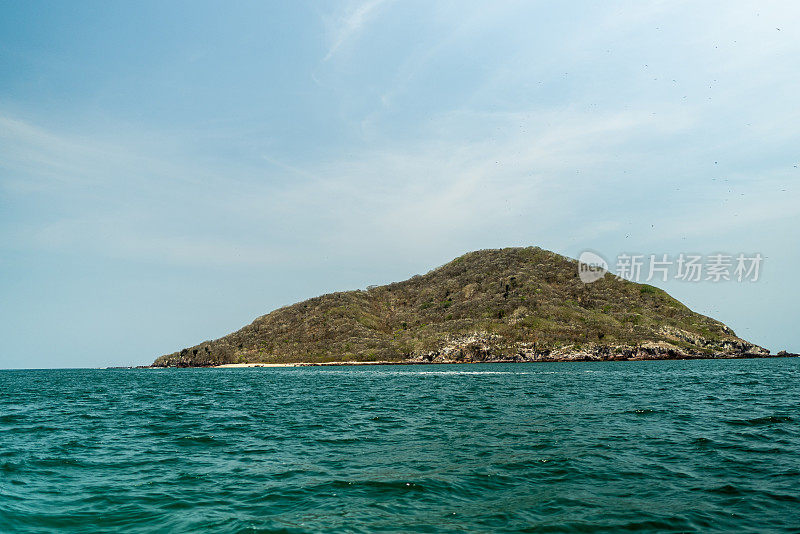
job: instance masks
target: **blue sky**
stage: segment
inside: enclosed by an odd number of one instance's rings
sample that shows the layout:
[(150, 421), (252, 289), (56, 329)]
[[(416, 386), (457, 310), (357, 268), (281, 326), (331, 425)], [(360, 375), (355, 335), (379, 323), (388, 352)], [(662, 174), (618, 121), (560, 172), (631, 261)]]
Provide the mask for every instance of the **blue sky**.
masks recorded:
[(765, 257), (758, 283), (658, 283), (692, 308), (726, 322), (743, 337), (772, 349), (800, 350), (797, 331), (800, 203), (800, 69), (800, 5), (795, 2), (409, 2), (374, 0), (363, 2), (80, 2), (0, 2), (0, 363), (0, 367), (76, 367), (151, 363), (155, 356), (231, 332), (274, 308), (323, 293), (404, 279), (474, 249), (533, 244), (574, 257), (589, 248), (611, 259), (621, 253), (760, 253)]

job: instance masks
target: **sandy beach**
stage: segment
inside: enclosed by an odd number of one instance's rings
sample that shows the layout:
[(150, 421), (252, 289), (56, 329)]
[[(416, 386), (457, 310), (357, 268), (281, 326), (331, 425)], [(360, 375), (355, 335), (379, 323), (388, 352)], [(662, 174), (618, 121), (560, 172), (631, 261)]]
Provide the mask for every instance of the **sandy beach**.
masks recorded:
[[(410, 365), (423, 363), (427, 362), (407, 361), (336, 361), (334, 362), (307, 362), (285, 363), (247, 363), (225, 364), (212, 367), (217, 368), (238, 368), (261, 367), (295, 367), (318, 366), (354, 366), (377, 365)], [(438, 363), (472, 363), (470, 362), (435, 362)]]
[(213, 367), (218, 368), (237, 368), (260, 367), (292, 367), (301, 366), (305, 364), (293, 363), (238, 363), (234, 364), (225, 364)]

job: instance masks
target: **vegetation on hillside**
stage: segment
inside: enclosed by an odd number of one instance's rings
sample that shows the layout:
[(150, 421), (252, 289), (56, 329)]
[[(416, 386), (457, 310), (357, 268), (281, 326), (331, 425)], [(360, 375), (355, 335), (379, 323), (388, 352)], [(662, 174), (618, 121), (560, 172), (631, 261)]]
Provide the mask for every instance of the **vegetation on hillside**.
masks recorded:
[(431, 361), (527, 360), (581, 354), (633, 357), (649, 346), (650, 354), (695, 357), (765, 351), (740, 339), (722, 323), (692, 311), (660, 289), (623, 280), (609, 274), (592, 284), (583, 284), (578, 277), (577, 261), (539, 248), (531, 247), (470, 252), (428, 273), (402, 282), (360, 290), (328, 294), (276, 310), (234, 333), (157, 359), (155, 366), (201, 366), (248, 362)]

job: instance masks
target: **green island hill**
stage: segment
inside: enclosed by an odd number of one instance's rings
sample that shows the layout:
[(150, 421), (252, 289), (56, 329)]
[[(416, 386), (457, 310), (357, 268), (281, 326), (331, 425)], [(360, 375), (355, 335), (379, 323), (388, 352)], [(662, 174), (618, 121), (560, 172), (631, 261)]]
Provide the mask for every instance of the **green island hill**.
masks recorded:
[(239, 364), (312, 364), (525, 362), (767, 357), (770, 351), (741, 339), (723, 323), (694, 312), (656, 286), (630, 282), (608, 273), (594, 283), (583, 283), (578, 276), (578, 261), (535, 247), (476, 251), (467, 253), (436, 269), (401, 282), (350, 291), (327, 294), (272, 311), (239, 330), (221, 338), (158, 357), (152, 367), (203, 367)]

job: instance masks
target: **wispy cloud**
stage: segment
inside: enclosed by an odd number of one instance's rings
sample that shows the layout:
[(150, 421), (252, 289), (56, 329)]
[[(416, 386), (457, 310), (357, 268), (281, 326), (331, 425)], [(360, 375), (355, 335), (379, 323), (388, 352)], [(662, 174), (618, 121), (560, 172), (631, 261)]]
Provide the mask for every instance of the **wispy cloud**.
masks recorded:
[(343, 14), (333, 19), (330, 24), (331, 43), (325, 56), (323, 61), (328, 61), (335, 55), (342, 45), (356, 37), (376, 14), (381, 7), (393, 0), (367, 0), (352, 4), (347, 8)]
[[(363, 255), (398, 247), (423, 253), (447, 243), (454, 248), (468, 248), (474, 236), (485, 238), (506, 227), (519, 239), (531, 238), (563, 219), (563, 203), (590, 203), (597, 186), (589, 169), (606, 164), (605, 153), (655, 125), (649, 115), (630, 112), (599, 116), (569, 108), (532, 119), (530, 113), (484, 113), (477, 117), (465, 112), (443, 114), (415, 141), (365, 148), (343, 157), (295, 165), (264, 155), (264, 166), (227, 164), (224, 169), (198, 165), (191, 154), (177, 151), (158, 157), (137, 152), (135, 142), (126, 151), (106, 140), (76, 139), (27, 124), (5, 132), (18, 151), (0, 153), (5, 170), (0, 180), (17, 200), (50, 206), (53, 215), (25, 222), (5, 232), (17, 245), (73, 250), (154, 262), (220, 265), (267, 264), (285, 260), (302, 249)], [(507, 134), (470, 141), (464, 123), (491, 124)], [(19, 185), (27, 182), (52, 185), (27, 191)], [(49, 155), (55, 153), (70, 166), (55, 166)], [(15, 172), (25, 163), (25, 175)], [(683, 124), (676, 114), (674, 128)], [(364, 241), (377, 244), (364, 249)]]
[[(125, 139), (115, 139), (111, 125), (92, 138), (56, 130), (0, 114), (0, 182), (16, 204), (47, 205), (46, 215), (8, 225), (3, 233), (18, 246), (72, 247), (117, 257), (174, 263), (256, 265), (299, 258), (301, 248), (327, 254), (367, 255), (400, 247), (421, 257), (445, 246), (456, 252), (486, 244), (543, 243), (559, 249), (636, 228), (660, 227), (658, 236), (669, 239), (687, 230), (687, 214), (708, 213), (707, 232), (719, 232), (755, 217), (743, 211), (748, 200), (759, 196), (757, 189), (738, 190), (727, 205), (708, 201), (708, 195), (728, 194), (711, 184), (695, 183), (720, 169), (707, 166), (726, 153), (729, 176), (758, 139), (772, 146), (790, 145), (797, 112), (759, 114), (738, 104), (767, 82), (757, 77), (715, 92), (713, 107), (697, 88), (693, 104), (676, 99), (672, 86), (652, 79), (644, 65), (637, 65), (625, 98), (612, 101), (610, 91), (569, 82), (565, 69), (586, 69), (587, 57), (574, 57), (574, 42), (534, 64), (541, 71), (530, 73), (524, 68), (531, 55), (518, 39), (505, 43), (516, 52), (481, 71), (456, 106), (443, 101), (422, 119), (413, 120), (413, 135), (388, 133), (403, 111), (415, 111), (406, 101), (390, 102), (399, 95), (391, 86), (374, 93), (383, 112), (367, 114), (366, 123), (379, 134), (321, 158), (297, 159), (259, 149), (254, 158), (199, 161), (189, 133), (182, 142), (154, 151), (152, 138), (167, 138), (152, 131), (129, 131)], [(413, 99), (437, 76), (436, 67), (487, 30), (474, 10), (449, 34), (436, 34), (433, 47), (409, 56), (388, 79)], [(374, 21), (385, 0), (350, 5), (331, 27), (332, 40), (326, 60)], [(625, 11), (631, 25), (662, 25), (661, 18), (683, 7), (658, 3), (655, 7)], [(571, 29), (582, 34), (580, 50), (599, 50), (607, 31), (618, 31), (612, 14), (601, 20), (602, 31), (581, 33), (585, 26)], [(542, 78), (554, 87), (572, 92), (571, 103), (538, 101), (554, 96), (539, 89)], [(765, 209), (773, 202), (785, 213), (797, 214), (776, 196), (762, 194), (751, 203)], [(515, 8), (511, 4), (491, 13), (499, 29)], [(792, 179), (784, 172), (764, 173), (760, 184)], [(741, 73), (742, 67), (726, 61), (719, 72)], [(750, 130), (730, 128), (746, 118)], [(736, 27), (738, 18), (729, 15), (726, 24)], [(788, 73), (781, 71), (770, 79), (784, 80)], [(743, 65), (751, 69), (752, 59), (748, 54)], [(768, 111), (781, 104), (763, 103)]]

